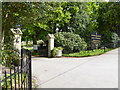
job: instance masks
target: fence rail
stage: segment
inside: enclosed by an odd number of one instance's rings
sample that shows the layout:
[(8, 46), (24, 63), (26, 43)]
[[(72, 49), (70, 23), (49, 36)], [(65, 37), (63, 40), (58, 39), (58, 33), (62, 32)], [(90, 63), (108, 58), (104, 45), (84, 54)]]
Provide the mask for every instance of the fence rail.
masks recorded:
[[(32, 90), (32, 81), (31, 66), (31, 53), (30, 51), (25, 49), (21, 49), (21, 56), (19, 65), (16, 66), (15, 64), (14, 67), (10, 68), (4, 67), (2, 71), (2, 80), (0, 82), (3, 90), (12, 89), (10, 90), (15, 89), (21, 89), (19, 90), (23, 89), (27, 89)], [(14, 64), (14, 59), (13, 62)]]

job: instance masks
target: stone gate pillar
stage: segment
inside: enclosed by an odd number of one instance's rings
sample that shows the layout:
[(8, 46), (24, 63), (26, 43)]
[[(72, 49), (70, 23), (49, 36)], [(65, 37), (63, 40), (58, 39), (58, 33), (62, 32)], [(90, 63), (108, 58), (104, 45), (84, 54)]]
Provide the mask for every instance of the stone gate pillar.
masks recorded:
[(19, 50), (20, 56), (21, 54), (21, 40), (22, 32), (19, 28), (15, 29), (12, 28), (11, 31), (13, 32), (14, 36), (14, 47)]
[(48, 34), (47, 38), (48, 40), (48, 57), (51, 57), (51, 51), (54, 47), (54, 35), (52, 34)]

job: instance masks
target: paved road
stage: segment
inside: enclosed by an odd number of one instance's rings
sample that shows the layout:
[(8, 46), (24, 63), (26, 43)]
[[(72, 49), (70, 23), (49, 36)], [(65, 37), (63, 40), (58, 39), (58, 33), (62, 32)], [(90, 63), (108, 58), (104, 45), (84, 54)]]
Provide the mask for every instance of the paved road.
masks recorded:
[(116, 50), (113, 50), (104, 54), (104, 55), (90, 57), (78, 58), (37, 58), (33, 57), (32, 60), (33, 75), (34, 75), (38, 78), (39, 82), (39, 87), (42, 88), (118, 88), (118, 49), (114, 49)]

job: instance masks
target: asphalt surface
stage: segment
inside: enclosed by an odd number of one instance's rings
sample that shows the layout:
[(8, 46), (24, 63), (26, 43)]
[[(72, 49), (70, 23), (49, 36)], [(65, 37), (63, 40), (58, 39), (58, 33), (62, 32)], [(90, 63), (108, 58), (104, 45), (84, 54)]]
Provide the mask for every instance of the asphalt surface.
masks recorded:
[(32, 71), (33, 75), (37, 77), (39, 86), (39, 88), (118, 88), (118, 49), (116, 49), (111, 51), (110, 51), (102, 55), (90, 57), (78, 58), (49, 58), (33, 57), (32, 60)]

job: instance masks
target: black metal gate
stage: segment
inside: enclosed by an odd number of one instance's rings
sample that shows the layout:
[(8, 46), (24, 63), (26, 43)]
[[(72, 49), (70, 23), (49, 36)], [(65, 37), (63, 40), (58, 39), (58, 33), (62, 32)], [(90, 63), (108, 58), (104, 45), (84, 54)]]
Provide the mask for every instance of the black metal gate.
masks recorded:
[(32, 79), (31, 64), (31, 53), (30, 51), (25, 49), (21, 49), (21, 57), (20, 64), (17, 66), (13, 65), (15, 66), (12, 68), (7, 68), (5, 67), (3, 71), (2, 69), (2, 80), (0, 81), (1, 83), (2, 89), (5, 90), (10, 89), (12, 90), (21, 89), (19, 90), (23, 89), (21, 90), (25, 89), (32, 90)]

